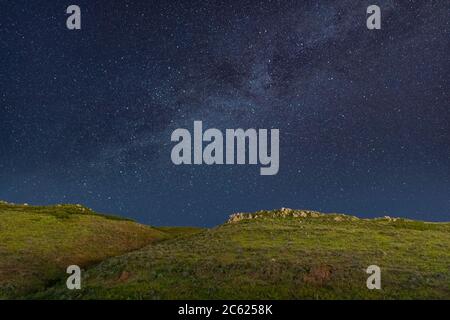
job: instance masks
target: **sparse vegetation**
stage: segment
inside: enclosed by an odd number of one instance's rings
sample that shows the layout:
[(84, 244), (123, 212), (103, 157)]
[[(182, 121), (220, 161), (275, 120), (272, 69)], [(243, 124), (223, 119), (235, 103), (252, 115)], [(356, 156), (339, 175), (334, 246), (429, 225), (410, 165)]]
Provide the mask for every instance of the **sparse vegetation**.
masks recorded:
[[(387, 217), (369, 220), (338, 214), (322, 214), (309, 211), (283, 209), (242, 215), (219, 227), (159, 242), (136, 251), (109, 259), (87, 270), (83, 279), (83, 289), (79, 291), (68, 291), (62, 282), (45, 291), (34, 294), (32, 298), (59, 299), (383, 299), (450, 299), (450, 223), (428, 223)], [(374, 263), (382, 268), (382, 290), (369, 291), (366, 287), (366, 268)]]
[(169, 237), (167, 234), (156, 229), (138, 224), (127, 219), (95, 213), (91, 210), (80, 205), (35, 206), (10, 204), (0, 201), (0, 298), (17, 298), (34, 291), (42, 290), (52, 283), (66, 276), (65, 271), (68, 265), (76, 264), (82, 267), (88, 267), (109, 257), (138, 249), (151, 242)]

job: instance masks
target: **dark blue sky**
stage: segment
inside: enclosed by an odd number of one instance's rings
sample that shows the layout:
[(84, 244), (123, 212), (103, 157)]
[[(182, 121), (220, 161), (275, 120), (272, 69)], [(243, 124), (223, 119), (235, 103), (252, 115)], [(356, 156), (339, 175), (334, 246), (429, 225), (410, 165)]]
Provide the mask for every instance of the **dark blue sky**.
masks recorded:
[[(0, 199), (37, 204), (80, 203), (99, 211), (125, 215), (149, 224), (209, 226), (222, 223), (230, 213), (283, 207), (302, 208), (353, 214), (362, 217), (389, 215), (431, 220), (450, 220), (450, 116), (449, 1), (86, 1), (8, 1), (0, 0)], [(170, 157), (170, 133), (181, 126), (192, 130), (193, 120), (202, 120), (206, 128), (280, 128), (280, 170), (277, 176), (260, 176), (258, 166), (173, 166)], [(82, 13), (82, 31), (66, 30), (66, 7), (71, 4), (80, 5)], [(366, 28), (366, 7), (376, 3), (382, 8), (382, 30), (370, 31)]]

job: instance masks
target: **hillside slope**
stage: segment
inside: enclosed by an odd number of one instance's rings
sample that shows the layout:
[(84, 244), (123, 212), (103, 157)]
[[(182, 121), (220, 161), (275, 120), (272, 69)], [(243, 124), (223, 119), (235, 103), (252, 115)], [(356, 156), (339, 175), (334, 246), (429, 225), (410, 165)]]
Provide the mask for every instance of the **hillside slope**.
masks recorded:
[(79, 205), (63, 205), (43, 207), (10, 204), (5, 202), (0, 202), (0, 299), (19, 297), (24, 294), (38, 290), (42, 290), (51, 282), (66, 276), (65, 271), (68, 265), (74, 264), (84, 267), (97, 263), (107, 258), (140, 248), (153, 241), (168, 238), (167, 234), (159, 230), (117, 217), (97, 214), (90, 210)]
[[(414, 298), (427, 299), (450, 299), (450, 223), (430, 223), (391, 218), (363, 219), (342, 215), (283, 209), (275, 211), (233, 215), (227, 223), (219, 227), (179, 239), (166, 240), (122, 256), (109, 259), (87, 271), (83, 276), (82, 291), (68, 291), (62, 283), (33, 297), (37, 298), (66, 299), (288, 299), (406, 299)], [(382, 290), (368, 290), (366, 286), (366, 268), (371, 265), (378, 265), (382, 271)]]

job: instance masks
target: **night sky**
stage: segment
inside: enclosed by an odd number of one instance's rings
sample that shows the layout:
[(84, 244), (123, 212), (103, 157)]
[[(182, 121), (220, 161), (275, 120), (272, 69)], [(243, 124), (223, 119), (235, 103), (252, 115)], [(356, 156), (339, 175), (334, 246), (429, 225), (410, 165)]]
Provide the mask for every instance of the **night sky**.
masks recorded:
[[(147, 224), (212, 226), (224, 222), (230, 213), (287, 207), (346, 213), (366, 217), (389, 215), (436, 221), (450, 220), (450, 1), (440, 1), (244, 1), (12, 1), (0, 0), (0, 199), (12, 202), (36, 204), (80, 203), (99, 211), (127, 216)], [(258, 166), (175, 166), (171, 161), (171, 132), (177, 128), (193, 129), (193, 120), (202, 120), (205, 128), (278, 128), (280, 132), (280, 172), (274, 176), (260, 176)], [(368, 30), (366, 26), (366, 7), (372, 4), (380, 5), (382, 12), (382, 30)], [(66, 28), (66, 8), (72, 4), (80, 5), (82, 30), (72, 32)]]

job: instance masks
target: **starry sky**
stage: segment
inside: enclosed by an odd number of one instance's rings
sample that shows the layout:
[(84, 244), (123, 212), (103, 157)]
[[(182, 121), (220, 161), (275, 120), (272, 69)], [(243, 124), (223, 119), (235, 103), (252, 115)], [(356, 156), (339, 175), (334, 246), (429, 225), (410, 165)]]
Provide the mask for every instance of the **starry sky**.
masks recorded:
[[(286, 207), (345, 213), (366, 217), (389, 215), (436, 221), (450, 221), (450, 42), (450, 5), (449, 1), (348, 1), (257, 1), (253, 0), (201, 1), (86, 1), (0, 0), (0, 199), (12, 202), (36, 204), (81, 203), (98, 211), (127, 216), (147, 224), (212, 226), (222, 223), (230, 213)], [(174, 166), (171, 161), (171, 132), (177, 128), (193, 129), (193, 120), (202, 120), (204, 128), (278, 128), (280, 132), (280, 172), (274, 176), (260, 176), (258, 166)], [(380, 5), (382, 12), (382, 30), (366, 29), (366, 7), (372, 4)], [(80, 5), (82, 30), (72, 32), (66, 28), (66, 8), (72, 4)]]

